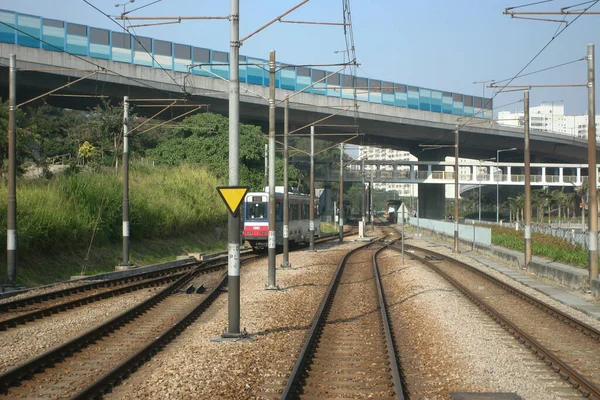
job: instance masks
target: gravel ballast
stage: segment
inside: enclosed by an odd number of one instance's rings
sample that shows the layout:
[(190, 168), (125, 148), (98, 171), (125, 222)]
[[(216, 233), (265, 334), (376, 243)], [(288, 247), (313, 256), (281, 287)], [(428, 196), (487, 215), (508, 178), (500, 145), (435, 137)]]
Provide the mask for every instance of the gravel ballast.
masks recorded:
[(449, 392), (509, 392), (516, 393), (526, 399), (559, 399), (566, 393), (578, 394), (556, 374), (511, 336), (436, 273), (414, 260), (406, 253), (404, 266), (398, 253), (387, 249), (380, 259), (380, 268), (387, 299), (388, 307), (397, 340), (419, 356), (423, 376), (429, 377), (426, 384), (429, 391), (421, 398), (447, 398)]

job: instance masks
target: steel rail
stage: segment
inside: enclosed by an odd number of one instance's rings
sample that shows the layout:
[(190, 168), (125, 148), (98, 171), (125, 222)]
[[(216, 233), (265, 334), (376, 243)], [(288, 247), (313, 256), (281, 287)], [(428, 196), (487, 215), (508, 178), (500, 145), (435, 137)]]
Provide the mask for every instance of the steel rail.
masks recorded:
[(548, 304), (544, 303), (532, 296), (518, 289), (463, 262), (434, 251), (417, 247), (417, 246), (405, 244), (405, 248), (411, 248), (426, 252), (435, 256), (448, 259), (459, 265), (499, 286), (514, 295), (524, 300), (561, 321), (595, 340), (600, 340), (600, 330), (597, 329), (583, 322), (578, 320), (571, 316)]
[(8, 388), (18, 383), (30, 375), (35, 374), (35, 372), (45, 369), (66, 358), (75, 352), (107, 335), (133, 320), (140, 314), (144, 313), (163, 300), (168, 296), (179, 290), (193, 279), (200, 273), (221, 268), (226, 265), (226, 261), (221, 263), (207, 266), (204, 263), (194, 270), (187, 273), (172, 284), (150, 298), (126, 311), (97, 327), (72, 339), (65, 343), (56, 347), (1, 374), (0, 375), (0, 393), (6, 393)]
[(131, 276), (93, 282), (78, 286), (27, 297), (0, 304), (0, 312), (8, 312), (37, 303), (71, 295), (104, 287), (112, 286), (134, 281), (153, 277), (171, 273), (175, 273), (179, 271), (189, 269), (200, 264), (196, 259), (187, 263), (157, 271), (148, 272), (144, 272)]
[(389, 247), (389, 245), (387, 245), (376, 251), (373, 255), (372, 262), (379, 301), (388, 350), (389, 361), (391, 366), (395, 389), (398, 400), (404, 400), (405, 387), (402, 383), (401, 377), (398, 366), (397, 353), (393, 339), (390, 326), (384, 292), (381, 282), (378, 265), (376, 259), (378, 254)]
[(199, 317), (213, 302), (218, 296), (228, 280), (228, 276), (226, 273), (220, 282), (201, 303), (185, 316), (181, 318), (167, 330), (132, 356), (89, 385), (84, 389), (75, 394), (71, 399), (87, 399), (99, 397), (108, 391), (117, 384), (132, 373), (141, 365), (148, 360), (174, 339)]
[(88, 296), (57, 304), (41, 309), (36, 310), (0, 321), (0, 331), (4, 331), (10, 328), (15, 327), (37, 319), (41, 319), (45, 317), (101, 300), (149, 287), (161, 285), (177, 279), (187, 272), (176, 272), (171, 274), (165, 275), (149, 280), (147, 280), (128, 285), (119, 286), (113, 289), (98, 293)]
[(326, 309), (330, 306), (334, 296), (347, 260), (351, 255), (368, 246), (375, 242), (371, 241), (350, 251), (344, 255), (338, 266), (316, 313), (310, 330), (293, 369), (289, 377), (286, 385), (282, 393), (281, 398), (283, 400), (290, 398), (296, 388), (296, 383), (299, 378), (305, 363), (316, 341), (318, 334), (326, 319)]
[[(543, 346), (532, 337), (520, 329), (507, 318), (492, 307), (479, 297), (470, 291), (460, 283), (437, 267), (434, 263), (430, 261), (412, 254), (414, 258), (431, 268), (443, 277), (455, 287), (483, 311), (490, 316), (518, 340), (526, 347), (543, 360), (565, 379), (569, 381), (573, 387), (581, 392), (584, 397), (595, 396), (594, 398), (600, 399), (600, 388), (580, 374), (559, 358), (551, 351)], [(410, 247), (432, 254), (440, 254), (414, 246)], [(440, 255), (443, 257), (461, 264), (460, 261)], [(396, 251), (401, 251), (395, 247), (391, 247)]]

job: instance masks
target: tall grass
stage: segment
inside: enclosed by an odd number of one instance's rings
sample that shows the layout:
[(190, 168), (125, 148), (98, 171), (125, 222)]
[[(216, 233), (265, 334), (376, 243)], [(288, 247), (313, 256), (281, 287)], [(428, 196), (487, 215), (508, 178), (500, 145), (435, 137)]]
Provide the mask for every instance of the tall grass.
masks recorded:
[[(116, 243), (121, 241), (122, 193), (122, 178), (111, 173), (80, 173), (72, 176), (58, 176), (49, 181), (33, 181), (19, 180), (17, 186), (17, 219), (19, 255), (25, 257), (28, 251), (64, 251), (88, 246), (95, 226), (97, 227), (94, 241), (96, 245)], [(132, 239), (172, 237), (182, 233), (198, 232), (208, 227), (225, 223), (227, 212), (215, 188), (219, 185), (217, 179), (202, 168), (184, 165), (176, 167), (150, 167), (133, 164), (130, 175), (130, 214)], [(3, 184), (0, 190), (0, 204), (7, 204), (7, 188)], [(0, 226), (6, 226), (6, 207), (0, 207)], [(0, 242), (6, 243), (6, 229), (0, 229)], [(0, 263), (6, 263), (5, 257), (1, 257)]]

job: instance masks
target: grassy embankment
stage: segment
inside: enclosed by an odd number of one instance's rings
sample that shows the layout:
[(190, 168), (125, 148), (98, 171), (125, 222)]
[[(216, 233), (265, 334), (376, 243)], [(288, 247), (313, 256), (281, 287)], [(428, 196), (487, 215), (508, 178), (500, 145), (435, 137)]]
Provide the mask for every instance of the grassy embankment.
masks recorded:
[[(18, 283), (25, 285), (43, 284), (65, 279), (81, 273), (84, 266), (87, 274), (110, 271), (122, 261), (122, 179), (109, 172), (100, 174), (82, 173), (70, 176), (58, 176), (48, 181), (33, 181), (19, 180), (17, 188), (18, 254)], [(184, 166), (173, 168), (157, 168), (133, 164), (130, 173), (131, 262), (136, 265), (145, 265), (173, 259), (175, 255), (193, 251), (218, 251), (226, 248), (226, 225), (227, 211), (215, 188), (220, 184), (215, 177), (199, 167)], [(0, 262), (2, 281), (6, 283), (6, 256), (3, 250)], [(7, 204), (7, 188), (3, 184), (0, 188), (0, 204)], [(0, 226), (6, 226), (6, 207), (0, 209)], [(6, 230), (0, 230), (0, 243), (6, 243)]]
[[(532, 251), (533, 255), (543, 257), (554, 261), (563, 263), (574, 266), (588, 268), (588, 252), (583, 250), (580, 246), (572, 244), (568, 241), (548, 235), (534, 232), (532, 234)], [(510, 228), (492, 227), (492, 244), (520, 251), (524, 251), (524, 240), (523, 231), (516, 231)]]

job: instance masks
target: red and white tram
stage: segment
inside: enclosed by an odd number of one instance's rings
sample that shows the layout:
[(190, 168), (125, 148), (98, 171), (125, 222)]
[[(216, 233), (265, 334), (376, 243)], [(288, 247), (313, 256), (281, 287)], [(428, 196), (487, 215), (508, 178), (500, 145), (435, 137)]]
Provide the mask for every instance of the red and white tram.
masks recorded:
[[(248, 241), (252, 248), (256, 250), (267, 248), (268, 240), (268, 230), (269, 192), (250, 192), (245, 195), (243, 206), (243, 227), (242, 236), (243, 240)], [(309, 229), (310, 223), (309, 217), (310, 209), (310, 196), (306, 194), (288, 193), (289, 207), (289, 218), (288, 233), (289, 243), (304, 243), (310, 241), (310, 233)], [(283, 246), (283, 189), (277, 186), (275, 195), (276, 201), (276, 246)], [(320, 236), (320, 217), (317, 197), (315, 203), (314, 221), (315, 237)]]

